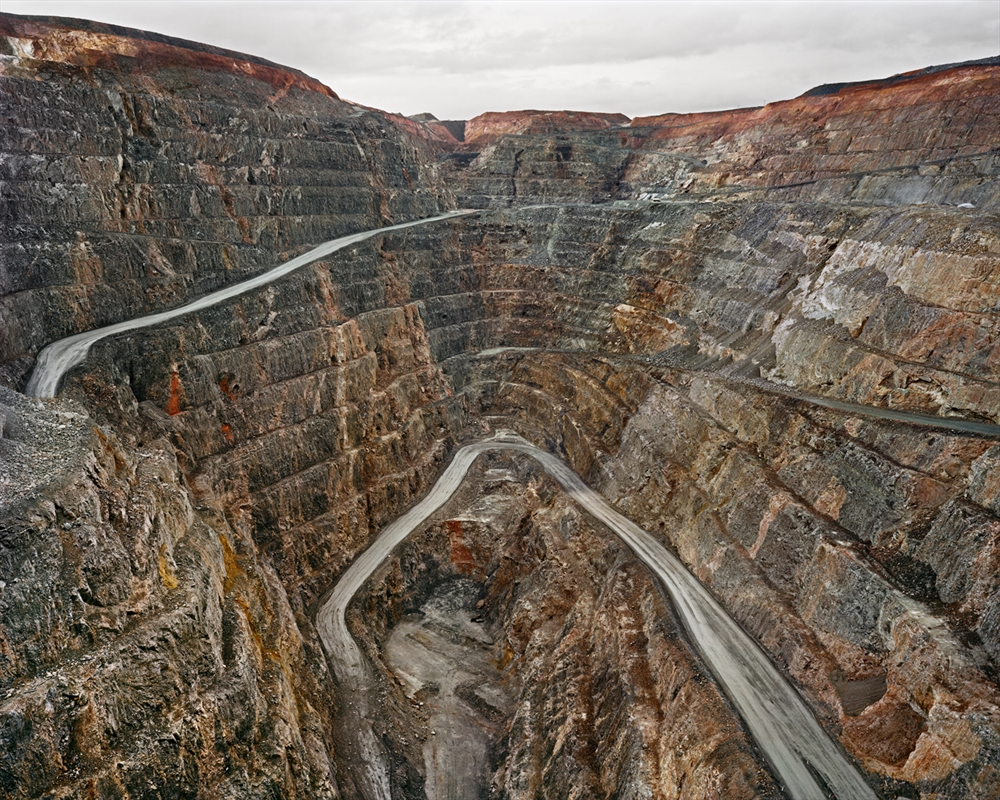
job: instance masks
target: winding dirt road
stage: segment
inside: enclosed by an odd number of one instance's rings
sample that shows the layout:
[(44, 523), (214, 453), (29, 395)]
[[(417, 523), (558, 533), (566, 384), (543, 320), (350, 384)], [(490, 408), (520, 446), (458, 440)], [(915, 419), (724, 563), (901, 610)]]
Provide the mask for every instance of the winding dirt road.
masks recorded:
[(156, 325), (189, 313), (204, 309), (270, 283), (304, 266), (341, 249), (381, 234), (465, 215), (479, 213), (475, 210), (459, 210), (432, 217), (344, 236), (327, 242), (297, 257), (253, 278), (211, 293), (177, 308), (140, 317), (74, 335), (49, 344), (39, 353), (36, 365), (25, 390), (26, 395), (38, 397), (54, 397), (64, 374), (70, 369), (83, 361), (92, 345), (99, 340), (118, 333)]
[(369, 548), (345, 572), (315, 618), (331, 666), (345, 696), (350, 698), (352, 730), (357, 736), (356, 752), (368, 773), (360, 778), (369, 800), (389, 800), (387, 760), (372, 732), (367, 716), (367, 688), (372, 685), (372, 671), (346, 626), (345, 611), (354, 595), (390, 552), (454, 494), (476, 457), (488, 450), (514, 450), (531, 456), (589, 513), (617, 534), (663, 582), (693, 643), (731, 700), (789, 796), (798, 800), (815, 800), (832, 797), (854, 800), (874, 800), (876, 795), (836, 743), (827, 736), (808, 707), (756, 643), (730, 617), (698, 580), (654, 537), (613, 509), (601, 496), (589, 488), (564, 462), (514, 434), (501, 432), (489, 439), (461, 448), (433, 488), (415, 507), (386, 527)]

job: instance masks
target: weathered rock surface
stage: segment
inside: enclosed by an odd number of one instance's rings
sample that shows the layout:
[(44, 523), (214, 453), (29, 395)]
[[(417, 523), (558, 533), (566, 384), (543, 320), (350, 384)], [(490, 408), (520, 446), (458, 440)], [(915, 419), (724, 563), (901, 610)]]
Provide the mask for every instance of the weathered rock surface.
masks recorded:
[(417, 142), (400, 131), (386, 115), (341, 102), (332, 91), (303, 75), (237, 55), (240, 60), (136, 36), (123, 36), (4, 17), (3, 114), (3, 241), (1, 282), (5, 331), (1, 360), (5, 365), (33, 356), (40, 343), (147, 312), (167, 308), (257, 273), (316, 242), (400, 219), (428, 216), (439, 208)]
[[(397, 729), (384, 732), (398, 753), (410, 753), (412, 772), (437, 773), (429, 757), (439, 753), (445, 725), (453, 724), (434, 702), (452, 673), (444, 668), (438, 685), (413, 680), (414, 662), (395, 662), (391, 647), (384, 657), (377, 643), (411, 629), (410, 613), (421, 605), (429, 587), (457, 579), (480, 581), (480, 623), (486, 630), (469, 649), (491, 640), (498, 674), (459, 689), (464, 715), (480, 715), (483, 729), (502, 727), (492, 738), (492, 774), (481, 778), (482, 794), (509, 798), (548, 797), (660, 797), (701, 798), (780, 797), (755, 747), (683, 636), (663, 594), (640, 563), (620, 543), (574, 507), (553, 482), (525, 457), (483, 456), (468, 477), (462, 491), (374, 575), (354, 612), (355, 630), (375, 664), (384, 664), (387, 703), (394, 705)], [(471, 797), (441, 788), (427, 797)], [(471, 668), (468, 654), (452, 670)], [(414, 758), (412, 743), (422, 747), (423, 759)]]
[[(326, 668), (314, 644), (304, 641), (276, 576), (213, 508), (192, 507), (193, 497), (169, 443), (159, 439), (137, 449), (126, 446), (77, 407), (63, 403), (50, 408), (4, 389), (0, 397), (6, 417), (18, 424), (2, 438), (4, 498), (0, 545), (0, 688), (0, 789), (6, 797), (58, 796), (62, 797), (337, 796), (328, 741), (329, 711), (313, 694)], [(42, 473), (47, 477), (33, 485), (25, 477)], [(30, 463), (42, 456), (45, 466)]]
[(622, 114), (607, 114), (571, 111), (543, 111), (531, 110), (515, 112), (487, 112), (467, 121), (465, 126), (463, 141), (479, 146), (506, 135), (547, 134), (603, 130), (627, 125), (630, 119)]
[[(356, 797), (338, 737), (338, 696), (310, 618), (316, 602), (379, 528), (415, 502), (461, 440), (503, 425), (560, 454), (625, 514), (662, 537), (781, 666), (882, 797), (987, 798), (1000, 794), (1000, 549), (1000, 447), (992, 437), (878, 420), (809, 403), (815, 395), (908, 412), (1000, 424), (1000, 152), (1000, 66), (982, 63), (820, 91), (759, 109), (629, 120), (614, 115), (526, 112), (478, 117), (460, 130), (351, 105), (303, 74), (256, 59), (132, 30), (0, 16), (0, 182), (0, 429), (0, 792), (15, 797)], [(659, 589), (634, 558), (526, 463), (487, 458), (459, 497), (385, 564), (353, 609), (353, 625), (381, 675), (385, 717), (377, 721), (400, 797), (425, 797), (429, 710), (384, 654), (394, 626), (457, 577), (480, 585), (485, 647), (492, 647), (503, 691), (471, 694), (456, 684), (449, 706), (482, 715), (488, 797), (745, 797), (781, 795), (750, 738), (688, 645)], [(484, 209), (480, 214), (376, 237), (222, 306), (102, 342), (67, 378), (58, 401), (18, 395), (41, 347), (56, 338), (180, 303), (263, 271), (312, 245), (351, 232), (430, 215), (459, 203)]]

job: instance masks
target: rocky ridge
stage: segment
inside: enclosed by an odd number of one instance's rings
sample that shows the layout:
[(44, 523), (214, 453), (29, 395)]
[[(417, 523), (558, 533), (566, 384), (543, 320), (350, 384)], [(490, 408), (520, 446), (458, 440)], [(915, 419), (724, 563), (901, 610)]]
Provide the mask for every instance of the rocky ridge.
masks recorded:
[[(854, 86), (751, 110), (633, 120), (515, 115), (465, 127), (464, 145), (419, 132), (427, 126), (348, 104), (295, 71), (131, 32), (3, 16), (3, 274), (3, 537), (0, 541), (0, 787), (15, 796), (354, 796), (349, 765), (338, 762), (337, 697), (309, 617), (316, 601), (379, 527), (404, 510), (434, 478), (457, 442), (496, 424), (562, 454), (624, 513), (662, 536), (800, 687), (820, 718), (884, 796), (991, 797), (998, 791), (1000, 611), (995, 552), (1000, 529), (997, 439), (880, 421), (809, 405), (808, 394), (915, 412), (1000, 423), (995, 287), (1000, 269), (996, 136), (1000, 101), (997, 65), (962, 65), (885, 84)], [(484, 608), (517, 698), (499, 717), (490, 792), (502, 798), (572, 787), (588, 796), (709, 796), (709, 783), (728, 797), (777, 792), (741, 725), (677, 632), (661, 593), (634, 561), (536, 479), (528, 516), (458, 542), (449, 523), (483, 514), (456, 511), (384, 569), (355, 614), (375, 661), (392, 622), (456, 572), (482, 581)], [(17, 395), (40, 347), (57, 337), (183, 302), (341, 234), (429, 215), (457, 204), (483, 207), (481, 215), (376, 238), (240, 299), (165, 326), (101, 342), (52, 402)], [(398, 796), (424, 797), (411, 703), (387, 670), (384, 683), (401, 715), (383, 723), (398, 761)], [(629, 717), (597, 738), (581, 720), (614, 705)], [(681, 731), (713, 743), (711, 752), (690, 754)], [(505, 492), (483, 477), (476, 491)]]

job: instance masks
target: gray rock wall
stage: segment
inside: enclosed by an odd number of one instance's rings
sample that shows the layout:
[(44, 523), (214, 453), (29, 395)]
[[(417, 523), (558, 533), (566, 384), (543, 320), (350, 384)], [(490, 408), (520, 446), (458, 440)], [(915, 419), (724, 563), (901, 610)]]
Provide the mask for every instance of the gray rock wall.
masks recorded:
[[(881, 421), (811, 405), (801, 394), (996, 424), (999, 420), (997, 298), (996, 155), (980, 153), (996, 123), (996, 68), (976, 67), (741, 112), (642, 121), (628, 128), (477, 140), (478, 157), (438, 162), (416, 125), (353, 106), (296, 72), (157, 41), (4, 17), (0, 85), (4, 98), (0, 264), (2, 411), (0, 510), (0, 786), (13, 796), (338, 796), (351, 790), (337, 775), (336, 697), (310, 619), (314, 603), (382, 525), (407, 508), (434, 479), (459, 440), (508, 426), (565, 457), (624, 512), (665, 539), (772, 655), (884, 796), (920, 793), (925, 800), (995, 795), (998, 732), (997, 449), (992, 438)], [(696, 787), (723, 773), (733, 796), (771, 791), (732, 717), (707, 756), (717, 773), (680, 751), (676, 730), (704, 730), (721, 697), (699, 681), (653, 584), (554, 498), (532, 523), (533, 557), (487, 608), (516, 656), (510, 680), (525, 682), (509, 724), (494, 794), (509, 797), (571, 784), (596, 794), (664, 785)], [(325, 239), (450, 208), (454, 196), (485, 209), (480, 215), (378, 237), (229, 303), (167, 325), (103, 341), (66, 381), (61, 400), (34, 402), (15, 393), (48, 340), (178, 303), (261, 271)], [(579, 714), (627, 708), (630, 722), (595, 741)], [(557, 546), (563, 519), (593, 548), (586, 558)], [(617, 600), (636, 610), (627, 622), (648, 641), (600, 634), (623, 621)]]

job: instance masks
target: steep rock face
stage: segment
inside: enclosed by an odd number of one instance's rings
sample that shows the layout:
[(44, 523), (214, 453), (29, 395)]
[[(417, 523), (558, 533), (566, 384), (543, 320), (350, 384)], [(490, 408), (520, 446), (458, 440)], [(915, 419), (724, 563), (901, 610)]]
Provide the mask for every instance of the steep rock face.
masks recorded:
[[(928, 532), (950, 524), (960, 506), (966, 518), (977, 516), (960, 493), (970, 466), (988, 445), (931, 434), (898, 444), (896, 452), (912, 463), (892, 463), (869, 442), (870, 432), (856, 429), (849, 436), (810, 414), (698, 378), (679, 391), (656, 390), (630, 422), (618, 458), (606, 463), (606, 492), (637, 517), (658, 520), (680, 554), (799, 682), (839, 716), (844, 746), (872, 771), (931, 787), (945, 796), (987, 796), (997, 788), (991, 774), (996, 759), (998, 691), (981, 648), (968, 648), (967, 629), (978, 626), (988, 649), (996, 650), (981, 622), (981, 597), (997, 595), (994, 576), (978, 591), (950, 593), (946, 554), (929, 555), (942, 541)], [(953, 567), (966, 578), (983, 573), (971, 560), (966, 542), (984, 533), (970, 520), (951, 528)], [(972, 763), (956, 771), (958, 752), (976, 753)], [(884, 681), (873, 695), (857, 696), (876, 680)], [(975, 557), (991, 560), (990, 546)], [(942, 461), (951, 466), (947, 478), (941, 474)]]
[[(437, 468), (452, 431), (464, 418), (462, 399), (450, 399), (451, 390), (433, 364), (425, 329), (416, 303), (393, 304), (402, 297), (386, 299), (400, 273), (399, 262), (428, 256), (419, 250), (385, 259), (377, 244), (333, 270), (325, 262), (280, 284), (274, 291), (197, 315), (192, 322), (139, 334), (125, 345), (110, 343), (103, 348), (114, 368), (105, 381), (130, 387), (125, 408), (137, 407), (147, 423), (170, 433), (200, 485), (219, 494), (231, 523), (255, 538), (290, 587), (302, 590), (306, 604), (315, 600), (376, 529), (403, 510)], [(83, 379), (66, 390), (90, 397), (92, 389)], [(444, 228), (429, 240), (444, 248), (449, 235)]]
[[(6, 797), (54, 796), (75, 797), (337, 796), (328, 745), (329, 715), (323, 704), (315, 705), (314, 686), (326, 669), (316, 648), (303, 641), (273, 570), (259, 561), (214, 508), (195, 508), (169, 442), (158, 440), (137, 449), (129, 447), (75, 406), (65, 403), (47, 407), (4, 389), (1, 405), (6, 422), (0, 446), (4, 495), (0, 557), (0, 673), (4, 694), (0, 704), (0, 789)], [(47, 454), (46, 479), (33, 486), (25, 479), (38, 474), (37, 453)]]
[[(449, 345), (438, 356), (450, 356), (489, 329), (490, 318), (518, 318), (502, 324), (505, 344), (529, 344), (530, 336), (517, 336), (522, 317), (538, 318), (560, 346), (655, 356), (662, 363), (723, 371), (729, 376), (769, 380), (811, 393), (892, 408), (997, 421), (1000, 407), (996, 386), (997, 323), (987, 299), (1000, 268), (1000, 246), (994, 213), (971, 216), (966, 210), (914, 208), (891, 210), (835, 205), (681, 203), (622, 205), (611, 210), (587, 205), (498, 214), (484, 254), (482, 297), (450, 298), (449, 330), (440, 332), (433, 318), (432, 343), (447, 334)], [(458, 313), (465, 340), (452, 322)]]
[[(71, 796), (336, 796), (326, 665), (303, 608), (314, 594), (285, 591), (279, 571), (320, 591), (367, 536), (368, 499), (387, 516), (421, 486), (404, 452), (382, 439), (378, 453), (340, 457), (344, 487), (318, 490), (341, 498), (360, 526), (354, 545), (311, 541), (287, 553), (268, 523), (280, 502), (296, 503), (315, 481), (283, 501), (264, 490), (313, 464), (299, 447), (304, 433), (341, 431), (318, 450), (325, 453), (404, 420), (418, 427), (406, 405), (445, 395), (439, 380), (422, 389), (412, 371), (420, 334), (412, 314), (381, 311), (399, 299), (367, 285), (368, 258), (354, 282), (293, 284), (293, 296), (264, 294), (245, 307), (229, 307), (192, 329), (181, 326), (97, 356), (110, 372), (84, 373), (69, 388), (122, 436), (70, 407), (56, 406), (43, 427), (66, 429), (59, 413), (99, 438), (63, 465), (71, 492), (23, 481), (64, 456), (44, 437), (19, 446), (20, 419), (43, 413), (31, 407), (5, 415), (4, 551), (4, 792), (28, 796), (54, 789)], [(172, 305), (265, 269), (321, 240), (440, 209), (418, 144), (382, 115), (343, 105), (331, 91), (295, 72), (148, 38), (3, 17), (5, 143), (3, 341), (6, 379), (19, 386), (33, 354), (52, 338)], [(216, 467), (210, 457), (277, 429), (282, 432), (258, 446), (259, 459)], [(278, 313), (305, 312), (287, 333), (256, 352)], [(232, 351), (216, 372), (204, 357), (193, 381), (182, 353)], [(284, 525), (331, 511), (332, 501), (321, 511), (295, 515), (282, 506)], [(197, 413), (207, 391), (226, 411)], [(292, 378), (323, 386), (305, 401)], [(374, 311), (368, 323), (337, 325), (363, 311)], [(310, 581), (310, 556), (327, 575)], [(241, 403), (244, 387), (268, 399)], [(333, 562), (309, 552), (318, 546), (337, 554)], [(433, 465), (415, 432), (420, 463)], [(307, 362), (329, 367), (310, 379)], [(254, 513), (246, 503), (267, 494)]]
[(429, 181), (417, 141), (404, 135), (384, 114), (343, 104), (331, 90), (295, 72), (140, 38), (138, 31), (127, 37), (5, 17), (1, 32), (5, 38), (3, 148), (3, 271), (0, 275), (6, 333), (0, 362), (21, 365), (10, 377), (19, 379), (40, 343), (147, 312), (167, 308), (257, 273), (318, 242), (395, 219), (428, 216), (441, 207)]
[(705, 160), (707, 169), (696, 173), (686, 192), (732, 192), (747, 187), (768, 188), (782, 199), (862, 202), (877, 205), (967, 203), (995, 208), (998, 201), (996, 182), (998, 156), (995, 133), (998, 123), (996, 58), (985, 64), (954, 67), (899, 79), (816, 90), (796, 99), (735, 112), (636, 118), (631, 125), (648, 130), (647, 147), (694, 155)]
[[(756, 110), (644, 120), (624, 128), (608, 117), (510, 120), (465, 153), (441, 153), (420, 123), (349, 105), (302, 75), (249, 58), (143, 35), (4, 17), (4, 103), (3, 381), (16, 390), (49, 339), (188, 300), (340, 234), (432, 214), (457, 198), (487, 210), (478, 216), (376, 237), (220, 307), (102, 342), (66, 380), (62, 400), (42, 404), (4, 393), (2, 581), (2, 786), (11, 793), (116, 796), (351, 796), (351, 769), (338, 761), (337, 697), (309, 617), (314, 603), (381, 526), (406, 509), (432, 481), (455, 444), (498, 424), (560, 454), (627, 515), (663, 537), (783, 668), (881, 794), (989, 798), (997, 792), (1000, 625), (996, 562), (1000, 488), (996, 439), (914, 427), (816, 407), (799, 394), (998, 423), (996, 293), (999, 258), (995, 135), (999, 93), (996, 66), (972, 66), (805, 97)], [(484, 608), (518, 694), (502, 717), (493, 787), (499, 797), (572, 786), (584, 792), (708, 792), (713, 781), (734, 796), (774, 791), (753, 747), (680, 637), (659, 592), (632, 559), (537, 479), (530, 520), (521, 526), (469, 525), (468, 542), (445, 523), (405, 547), (369, 588), (357, 624), (377, 665), (389, 624), (457, 572), (484, 581)], [(396, 784), (421, 797), (420, 716), (386, 670)], [(614, 706), (629, 717), (597, 738), (583, 720)], [(472, 497), (444, 523), (482, 516)], [(132, 688), (143, 702), (118, 714)]]
[[(963, 204), (996, 209), (998, 157), (997, 59), (982, 64), (957, 66), (899, 80), (846, 86), (752, 109), (636, 118), (625, 127), (567, 122), (542, 130), (529, 126), (539, 112), (484, 115), (493, 137), (466, 137), (465, 150), (480, 151), (469, 172), (471, 196), (494, 204), (529, 203), (556, 196), (578, 162), (585, 162), (602, 183), (615, 189), (606, 197), (680, 197), (721, 199), (735, 195), (746, 201), (849, 202), (870, 205)], [(494, 190), (488, 193), (478, 190), (486, 180)]]
[(428, 718), (430, 699), (438, 690), (433, 684), (414, 685), (412, 662), (394, 674), (379, 645), (396, 624), (420, 607), (429, 587), (462, 575), (481, 582), (482, 623), (492, 632), (494, 662), (502, 667), (494, 690), (478, 684), (459, 695), (501, 724), (502, 733), (492, 739), (494, 773), (483, 780), (482, 789), (498, 797), (653, 797), (728, 798), (781, 796), (751, 741), (683, 637), (663, 595), (631, 553), (590, 520), (527, 458), (483, 455), (466, 480), (462, 491), (374, 575), (353, 611), (354, 630), (385, 677), (385, 703), (395, 709), (382, 734), (394, 753), (411, 761), (410, 770), (396, 769), (399, 777), (435, 771), (428, 750), (439, 744), (447, 718)]
[(472, 145), (481, 146), (504, 135), (546, 134), (600, 130), (627, 125), (630, 119), (622, 114), (602, 114), (587, 112), (563, 111), (538, 111), (532, 110), (516, 112), (487, 112), (467, 121), (464, 132), (464, 141)]
[(476, 147), (465, 159), (453, 158), (445, 162), (456, 173), (461, 205), (475, 208), (562, 202), (598, 203), (614, 199), (620, 191), (620, 181), (633, 154), (625, 146), (630, 140), (626, 131), (606, 131), (602, 125), (576, 134), (568, 132), (548, 133), (502, 134), (496, 137), (484, 136), (482, 140), (468, 143), (467, 148)]

